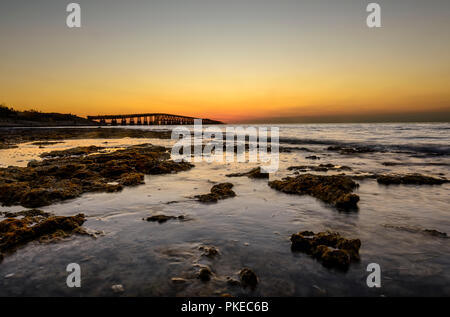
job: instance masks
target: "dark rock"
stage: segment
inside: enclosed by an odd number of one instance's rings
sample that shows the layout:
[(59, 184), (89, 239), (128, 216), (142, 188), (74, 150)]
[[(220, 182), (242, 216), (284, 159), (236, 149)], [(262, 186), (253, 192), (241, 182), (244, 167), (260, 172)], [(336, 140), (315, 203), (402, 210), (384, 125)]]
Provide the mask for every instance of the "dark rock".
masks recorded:
[(212, 273), (209, 268), (205, 267), (200, 269), (198, 276), (199, 277), (201, 281), (205, 282), (210, 280), (211, 278)]
[(295, 177), (288, 177), (281, 180), (277, 180), (269, 182), (270, 187), (285, 193), (302, 195), (307, 194), (333, 205), (340, 209), (348, 209), (357, 208), (357, 203), (359, 200), (359, 196), (351, 193), (358, 185), (349, 176), (336, 175), (328, 176), (307, 174), (303, 174)]
[(0, 150), (7, 149), (16, 148), (19, 146), (12, 144), (0, 142)]
[(442, 238), (446, 238), (448, 237), (447, 233), (443, 232), (440, 232), (436, 230), (432, 229), (427, 229), (423, 230), (423, 232), (432, 236)]
[(341, 166), (332, 164), (328, 163), (330, 164), (320, 164), (316, 166), (312, 165), (308, 165), (294, 166), (288, 167), (288, 170), (295, 170), (303, 172), (310, 171), (320, 172), (335, 171), (348, 171), (352, 170), (350, 167), (346, 166)]
[(307, 159), (314, 160), (320, 160), (320, 157), (319, 157), (315, 155), (310, 155), (312, 156), (308, 156), (304, 157)]
[(63, 143), (65, 142), (57, 141), (39, 141), (37, 142), (33, 142), (32, 145), (39, 146), (39, 147), (43, 147), (49, 145), (53, 145)]
[(261, 171), (261, 167), (258, 167), (253, 169), (248, 172), (244, 173), (238, 173), (228, 174), (225, 176), (230, 177), (239, 177), (246, 176), (250, 178), (257, 179), (268, 179), (269, 177), (269, 173), (264, 173)]
[(343, 155), (354, 154), (371, 153), (376, 152), (374, 149), (367, 147), (356, 147), (338, 146), (331, 146), (326, 149), (329, 151), (333, 151), (338, 152)]
[(326, 232), (322, 232), (315, 234), (309, 231), (306, 231), (291, 235), (292, 246), (291, 247), (292, 251), (302, 252), (308, 254), (322, 262), (323, 265), (327, 267), (334, 267), (345, 270), (349, 267), (350, 263), (359, 260), (359, 250), (361, 246), (361, 241), (358, 239), (348, 239), (344, 238), (338, 233)]
[(414, 173), (416, 174), (398, 175), (379, 175), (377, 178), (377, 182), (384, 185), (399, 184), (425, 185), (440, 185), (449, 182), (449, 180), (442, 178), (437, 178), (429, 176), (425, 176), (420, 174)]
[(175, 219), (182, 220), (184, 219), (184, 216), (180, 216), (174, 217), (176, 216), (159, 215), (155, 215), (146, 218), (146, 221), (153, 222), (163, 223), (169, 220)]
[(244, 287), (248, 286), (252, 288), (254, 288), (256, 287), (258, 283), (258, 279), (256, 275), (251, 269), (247, 268), (243, 268), (240, 272), (239, 274), (241, 282), (241, 283)]
[(213, 258), (219, 254), (219, 251), (214, 247), (200, 246), (202, 247), (198, 248), (204, 252), (202, 255), (208, 257)]
[(39, 161), (30, 162), (27, 167), (16, 167), (0, 168), (0, 202), (4, 205), (20, 205), (33, 208), (49, 205), (55, 202), (75, 198), (87, 192), (116, 192), (122, 190), (124, 186), (134, 186), (144, 183), (144, 174), (166, 174), (189, 170), (193, 165), (186, 162), (176, 162), (168, 160), (169, 156), (166, 148), (147, 144), (143, 144), (115, 151), (110, 153), (93, 154), (86, 156), (66, 156)]
[(14, 250), (19, 246), (34, 240), (45, 241), (49, 241), (65, 237), (75, 233), (85, 234), (86, 233), (81, 227), (85, 221), (85, 217), (82, 213), (77, 215), (68, 217), (58, 216), (39, 216), (26, 216), (22, 219), (8, 218), (0, 222), (0, 253), (15, 251)]
[(80, 147), (77, 147), (65, 150), (58, 150), (49, 152), (45, 152), (39, 156), (43, 158), (48, 157), (59, 157), (76, 156), (87, 155), (93, 153), (95, 153), (103, 149), (102, 147), (92, 146), (84, 146)]
[(237, 280), (230, 277), (227, 277), (227, 284), (231, 286), (239, 286), (241, 285), (240, 281)]
[(218, 201), (219, 200), (234, 197), (236, 196), (235, 192), (232, 190), (233, 184), (229, 183), (223, 183), (215, 185), (211, 188), (211, 192), (208, 194), (194, 196), (198, 199), (198, 201), (205, 203), (213, 203)]

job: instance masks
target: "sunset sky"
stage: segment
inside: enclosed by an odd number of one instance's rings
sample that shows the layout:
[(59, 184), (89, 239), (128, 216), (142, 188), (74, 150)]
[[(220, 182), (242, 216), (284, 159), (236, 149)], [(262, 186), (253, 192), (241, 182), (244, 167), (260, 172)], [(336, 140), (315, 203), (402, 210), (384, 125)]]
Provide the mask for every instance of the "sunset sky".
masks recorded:
[(347, 118), (407, 118), (421, 115), (450, 119), (450, 0), (401, 0), (377, 1), (382, 7), (382, 28), (371, 29), (366, 26), (366, 5), (372, 1), (352, 0), (134, 0), (77, 0), (81, 7), (82, 27), (70, 29), (66, 25), (66, 5), (71, 2), (58, 0), (6, 1), (0, 2), (0, 102), (20, 110), (34, 108), (41, 111), (72, 113), (79, 115), (161, 112), (223, 120), (227, 122), (263, 122), (343, 121)]

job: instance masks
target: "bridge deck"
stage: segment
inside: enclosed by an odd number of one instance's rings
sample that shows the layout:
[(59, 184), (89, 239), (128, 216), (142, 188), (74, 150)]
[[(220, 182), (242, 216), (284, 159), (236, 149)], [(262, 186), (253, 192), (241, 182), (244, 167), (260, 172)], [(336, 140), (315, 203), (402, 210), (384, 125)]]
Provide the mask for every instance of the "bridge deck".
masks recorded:
[[(163, 113), (144, 113), (140, 114), (133, 114), (111, 115), (106, 115), (88, 116), (87, 119), (94, 121), (99, 121), (100, 124), (107, 124), (107, 119), (111, 125), (135, 125), (133, 124), (142, 125), (166, 125), (189, 124), (193, 124), (195, 119), (201, 119), (201, 118), (190, 117), (186, 116), (169, 114)], [(224, 123), (219, 121), (208, 119), (203, 119), (202, 118), (204, 124), (222, 124)], [(118, 122), (120, 119), (120, 123)]]

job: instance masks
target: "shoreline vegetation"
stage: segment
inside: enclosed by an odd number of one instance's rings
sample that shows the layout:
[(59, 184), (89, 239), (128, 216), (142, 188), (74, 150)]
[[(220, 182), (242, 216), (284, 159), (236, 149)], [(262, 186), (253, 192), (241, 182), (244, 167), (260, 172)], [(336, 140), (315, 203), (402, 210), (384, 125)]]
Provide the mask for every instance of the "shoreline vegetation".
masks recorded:
[(97, 126), (101, 125), (88, 119), (71, 114), (51, 113), (45, 113), (34, 110), (18, 111), (0, 104), (0, 127), (39, 127), (62, 126)]

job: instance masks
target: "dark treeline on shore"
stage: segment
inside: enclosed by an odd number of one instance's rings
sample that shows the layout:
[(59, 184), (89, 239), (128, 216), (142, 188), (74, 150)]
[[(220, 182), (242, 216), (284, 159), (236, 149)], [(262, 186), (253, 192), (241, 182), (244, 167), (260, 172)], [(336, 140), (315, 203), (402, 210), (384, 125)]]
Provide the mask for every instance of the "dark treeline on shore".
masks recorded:
[(0, 127), (12, 127), (35, 126), (70, 126), (77, 125), (86, 126), (97, 125), (97, 124), (87, 119), (70, 114), (50, 113), (45, 113), (34, 110), (18, 111), (4, 105), (0, 105)]

